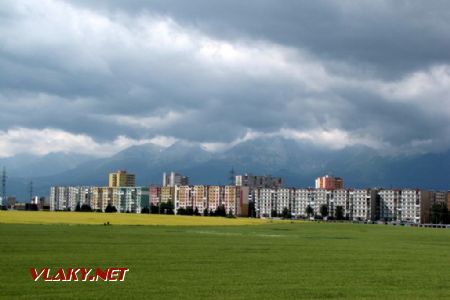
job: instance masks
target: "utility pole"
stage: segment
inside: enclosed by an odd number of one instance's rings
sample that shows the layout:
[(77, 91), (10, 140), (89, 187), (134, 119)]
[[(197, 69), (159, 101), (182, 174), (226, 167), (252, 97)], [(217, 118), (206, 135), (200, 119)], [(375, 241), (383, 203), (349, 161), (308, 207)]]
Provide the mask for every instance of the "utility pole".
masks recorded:
[(6, 169), (7, 168), (3, 167), (1, 183), (2, 183), (2, 197), (3, 205), (5, 205), (6, 199), (6, 180), (7, 178), (6, 173)]
[(33, 181), (31, 180), (29, 184), (29, 188), (30, 202), (31, 204), (33, 201)]

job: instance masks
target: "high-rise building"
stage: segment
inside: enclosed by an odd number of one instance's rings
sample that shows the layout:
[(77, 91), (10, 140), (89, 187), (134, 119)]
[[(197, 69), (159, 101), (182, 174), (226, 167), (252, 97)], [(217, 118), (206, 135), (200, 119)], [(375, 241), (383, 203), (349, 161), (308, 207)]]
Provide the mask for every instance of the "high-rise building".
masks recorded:
[[(330, 195), (329, 191), (325, 189), (316, 189), (314, 193), (310, 194), (313, 196), (311, 203), (315, 215), (321, 215), (321, 207), (324, 205), (326, 205), (328, 209), (329, 203)], [(321, 216), (324, 217), (328, 217), (326, 216)]]
[(73, 187), (51, 187), (50, 192), (50, 210), (69, 210), (74, 211), (78, 205), (86, 204), (91, 205), (91, 194), (90, 187), (82, 186), (77, 186)]
[(344, 189), (335, 189), (327, 192), (330, 194), (329, 207), (329, 215), (332, 216), (336, 217), (336, 210), (338, 206), (342, 207), (343, 215), (344, 217), (348, 217), (350, 215), (350, 211), (349, 209), (350, 207), (349, 202), (348, 191)]
[(274, 189), (268, 188), (259, 188), (255, 190), (255, 203), (256, 213), (257, 217), (271, 217), (274, 204), (274, 197), (275, 199), (274, 193), (275, 193)]
[(77, 206), (88, 205), (95, 211), (100, 211), (104, 212), (108, 205), (114, 206), (118, 212), (125, 212), (140, 213), (142, 208), (149, 207), (149, 189), (146, 187), (81, 187), (51, 187), (50, 192), (50, 210), (70, 210), (74, 211)]
[(118, 172), (112, 173), (109, 174), (109, 187), (134, 187), (136, 184), (135, 175), (133, 174), (127, 173), (127, 172), (123, 170), (119, 170)]
[(226, 213), (228, 214), (230, 213), (235, 216), (248, 216), (248, 187), (238, 187), (234, 185), (228, 185), (223, 188), (224, 193), (223, 198), (223, 203)]
[(243, 175), (237, 175), (236, 177), (235, 184), (236, 186), (240, 186), (249, 187), (250, 189), (261, 188), (278, 188), (283, 187), (283, 180), (281, 177), (263, 176), (255, 176), (252, 174), (247, 174), (247, 173)]
[(447, 204), (448, 197), (448, 193), (443, 191), (435, 191), (433, 192), (432, 201), (431, 205), (438, 204)]
[(168, 173), (164, 172), (163, 175), (163, 186), (168, 186), (173, 187), (177, 185), (189, 185), (189, 177), (183, 175), (175, 172), (172, 172)]
[(394, 189), (383, 189), (378, 192), (379, 204), (379, 219), (383, 221), (395, 221), (400, 220), (400, 209), (401, 191)]
[(357, 221), (372, 221), (376, 220), (376, 214), (377, 206), (376, 208), (377, 201), (377, 197), (378, 191), (370, 189), (355, 189), (349, 190), (349, 194), (350, 212), (351, 212), (350, 219)]
[(160, 190), (160, 203), (169, 203), (169, 202), (173, 204), (175, 199), (174, 195), (175, 191), (175, 188), (170, 186), (162, 186)]
[(447, 206), (450, 210), (450, 191), (448, 191), (447, 194)]
[(161, 196), (161, 187), (157, 186), (150, 186), (149, 190), (150, 204), (154, 206), (158, 206), (160, 204)]
[(295, 189), (295, 191), (293, 191), (293, 196), (291, 212), (293, 216), (298, 218), (300, 217), (304, 217), (308, 214), (306, 214), (306, 210), (311, 201), (312, 195), (315, 191), (312, 189)]
[(318, 177), (315, 181), (315, 188), (318, 189), (324, 189), (328, 190), (339, 189), (343, 189), (344, 187), (344, 181), (342, 178), (330, 176), (331, 175), (324, 175), (326, 176)]
[(196, 185), (193, 187), (192, 194), (192, 204), (194, 211), (196, 208), (201, 215), (206, 207), (207, 209), (207, 186), (205, 185)]
[(188, 207), (192, 207), (191, 187), (186, 185), (178, 185), (174, 187), (175, 208), (175, 214), (179, 208), (187, 209)]
[(223, 204), (224, 200), (224, 196), (225, 190), (223, 186), (209, 186), (208, 189), (208, 210), (214, 212), (219, 206)]
[(293, 196), (294, 193), (293, 193), (292, 189), (284, 188), (278, 188), (274, 194), (275, 199), (274, 200), (275, 204), (273, 208), (277, 213), (278, 215), (282, 214), (284, 209), (287, 208), (290, 213), (291, 211), (291, 200)]
[(401, 189), (400, 211), (401, 221), (411, 223), (422, 224), (430, 222), (430, 212), (433, 195), (433, 192), (429, 191), (425, 191), (410, 189)]

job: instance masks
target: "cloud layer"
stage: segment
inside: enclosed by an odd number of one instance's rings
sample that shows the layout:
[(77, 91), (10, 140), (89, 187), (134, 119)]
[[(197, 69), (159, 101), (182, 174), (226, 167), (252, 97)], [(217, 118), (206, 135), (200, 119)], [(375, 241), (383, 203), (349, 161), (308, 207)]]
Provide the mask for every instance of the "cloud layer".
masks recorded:
[[(209, 1), (152, 1), (152, 5), (144, 1), (44, 1), (37, 2), (21, 1), (4, 1), (0, 7), (0, 157), (25, 152), (44, 154), (57, 151), (87, 153), (105, 156), (134, 144), (153, 142), (165, 145), (181, 140), (197, 143), (212, 151), (226, 148), (253, 137), (274, 135), (310, 141), (320, 146), (338, 149), (357, 144), (363, 144), (385, 153), (443, 151), (450, 148), (450, 72), (449, 5), (444, 1), (358, 1), (286, 1), (281, 4), (277, 1), (224, 1), (213, 6)], [(28, 140), (33, 147), (25, 147)]]

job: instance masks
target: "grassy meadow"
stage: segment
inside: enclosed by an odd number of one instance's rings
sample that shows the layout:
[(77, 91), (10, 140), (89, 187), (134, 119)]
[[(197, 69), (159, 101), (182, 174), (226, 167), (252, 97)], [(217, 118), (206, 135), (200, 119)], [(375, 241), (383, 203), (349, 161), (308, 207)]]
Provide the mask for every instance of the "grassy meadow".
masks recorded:
[(70, 212), (27, 211), (0, 211), (0, 223), (15, 224), (75, 224), (102, 225), (107, 222), (113, 225), (154, 225), (189, 226), (195, 225), (204, 226), (244, 225), (266, 224), (274, 221), (269, 220), (244, 218), (228, 218), (192, 216), (180, 216), (149, 214), (104, 213)]
[[(439, 299), (450, 298), (450, 230), (444, 229), (415, 228), (378, 225), (335, 224), (300, 222), (281, 222), (271, 223), (260, 221), (258, 226), (216, 226), (221, 225), (195, 226), (184, 223), (175, 225), (179, 217), (162, 216), (171, 226), (149, 226), (115, 225), (118, 220), (110, 221), (113, 226), (103, 226), (103, 222), (89, 221), (90, 225), (56, 224), (52, 225), (28, 224), (5, 224), (5, 212), (0, 217), (0, 297), (6, 299), (192, 299), (367, 299)], [(124, 282), (33, 282), (29, 267), (65, 267), (126, 267), (130, 269)], [(49, 223), (70, 223), (52, 220), (51, 213), (38, 213), (48, 217)], [(16, 223), (29, 223), (31, 218), (27, 214), (26, 219)], [(202, 218), (186, 217), (197, 222)], [(125, 215), (142, 219), (140, 215)], [(66, 212), (66, 216), (79, 215)]]

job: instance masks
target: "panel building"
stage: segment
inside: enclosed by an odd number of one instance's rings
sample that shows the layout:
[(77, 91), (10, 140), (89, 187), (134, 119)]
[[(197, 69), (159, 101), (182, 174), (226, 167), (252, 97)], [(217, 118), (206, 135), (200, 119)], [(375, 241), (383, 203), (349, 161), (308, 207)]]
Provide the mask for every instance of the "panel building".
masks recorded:
[(354, 189), (350, 190), (349, 189), (350, 217), (351, 220), (360, 221), (373, 221), (377, 219), (376, 216), (377, 207), (376, 209), (377, 199), (377, 190), (367, 189)]
[(428, 191), (424, 191), (412, 189), (401, 189), (400, 208), (400, 213), (401, 221), (418, 224), (430, 223), (430, 212), (433, 192)]
[(313, 189), (305, 188), (303, 189), (295, 189), (293, 192), (292, 206), (291, 211), (292, 215), (296, 218), (303, 218), (307, 216), (306, 211), (307, 207), (311, 204), (312, 194), (316, 191)]
[(395, 189), (383, 189), (378, 191), (379, 209), (379, 219), (382, 221), (388, 221), (386, 222), (401, 220), (401, 216), (398, 214), (402, 211), (400, 210), (401, 198), (401, 190)]
[(274, 201), (274, 196), (275, 190), (270, 188), (259, 188), (255, 190), (254, 198), (255, 203), (256, 215), (258, 217), (271, 217)]
[(344, 187), (344, 181), (343, 179), (339, 177), (335, 177), (328, 175), (320, 177), (318, 177), (315, 181), (315, 188), (318, 189), (324, 189), (328, 190), (339, 189), (343, 189)]
[(135, 174), (130, 174), (123, 170), (119, 170), (118, 172), (112, 173), (109, 174), (109, 187), (133, 187), (136, 185), (136, 181)]
[(177, 185), (189, 185), (189, 177), (183, 175), (175, 172), (172, 172), (168, 173), (164, 172), (163, 175), (163, 187), (168, 186), (173, 187)]
[(249, 189), (260, 188), (278, 188), (283, 187), (283, 180), (281, 177), (263, 176), (255, 176), (251, 174), (247, 174), (241, 175), (239, 175), (235, 176), (235, 185), (238, 186), (243, 186), (251, 188)]

